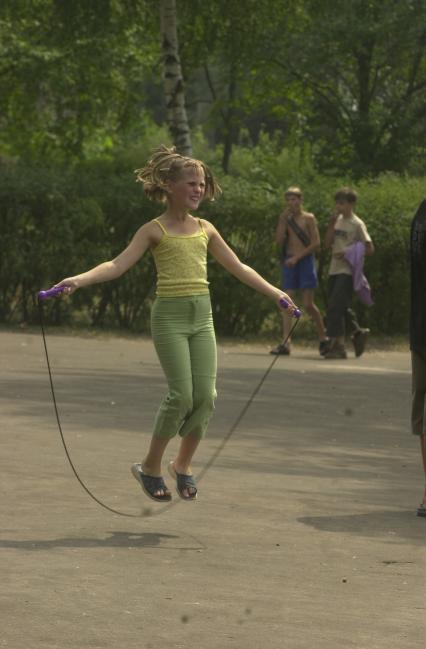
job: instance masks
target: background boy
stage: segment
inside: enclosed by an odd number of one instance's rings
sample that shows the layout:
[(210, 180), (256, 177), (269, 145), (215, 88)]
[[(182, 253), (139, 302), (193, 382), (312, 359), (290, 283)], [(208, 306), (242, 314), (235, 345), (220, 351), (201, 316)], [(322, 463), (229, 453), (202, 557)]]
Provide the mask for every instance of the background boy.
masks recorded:
[[(282, 285), (288, 295), (293, 296), (296, 290), (301, 290), (304, 309), (312, 318), (316, 327), (320, 342), (320, 354), (327, 350), (327, 338), (321, 314), (314, 302), (314, 291), (318, 284), (314, 252), (320, 247), (320, 238), (315, 216), (302, 210), (303, 195), (299, 187), (289, 187), (285, 193), (286, 206), (278, 221), (276, 232), (276, 240), (283, 254), (282, 279)], [(287, 339), (291, 326), (291, 319), (288, 314), (283, 311), (283, 342)], [(269, 353), (290, 355), (290, 340), (286, 344), (282, 342)]]
[[(335, 194), (336, 208), (329, 222), (325, 237), (325, 245), (332, 248), (332, 254), (329, 272), (329, 284), (327, 318), (327, 332), (329, 339), (329, 350), (324, 354), (324, 358), (329, 359), (347, 358), (347, 353), (345, 347), (345, 316), (350, 308), (353, 292), (353, 281), (351, 268), (345, 257), (345, 251), (356, 242), (361, 242), (365, 244), (365, 255), (373, 254), (374, 248), (371, 238), (363, 221), (353, 211), (357, 198), (356, 192), (350, 188), (344, 187)], [(369, 330), (361, 328), (356, 320), (354, 312), (350, 312), (353, 329), (352, 338), (356, 356), (360, 356), (364, 351), (366, 340)]]

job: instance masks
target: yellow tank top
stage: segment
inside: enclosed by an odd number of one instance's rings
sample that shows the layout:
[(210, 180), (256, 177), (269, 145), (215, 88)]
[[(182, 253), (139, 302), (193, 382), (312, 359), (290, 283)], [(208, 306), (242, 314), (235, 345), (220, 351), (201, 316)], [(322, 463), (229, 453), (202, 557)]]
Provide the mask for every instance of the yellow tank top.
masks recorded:
[(209, 293), (207, 274), (207, 255), (208, 237), (199, 219), (200, 232), (193, 235), (170, 235), (158, 219), (154, 219), (164, 233), (159, 243), (152, 251), (157, 271), (157, 287), (156, 294), (160, 297), (172, 297), (196, 295)]

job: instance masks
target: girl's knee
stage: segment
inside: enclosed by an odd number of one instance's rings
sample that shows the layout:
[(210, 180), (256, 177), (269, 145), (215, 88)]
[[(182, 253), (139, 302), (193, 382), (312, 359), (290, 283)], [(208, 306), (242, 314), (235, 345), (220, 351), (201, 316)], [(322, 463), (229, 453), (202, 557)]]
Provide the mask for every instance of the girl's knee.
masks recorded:
[(201, 410), (209, 413), (213, 412), (215, 406), (215, 402), (217, 394), (215, 388), (209, 389), (195, 395), (194, 396), (194, 403), (193, 407), (194, 411), (197, 410)]
[(191, 392), (184, 389), (180, 390), (172, 389), (166, 397), (166, 401), (168, 408), (177, 411), (182, 418), (186, 417), (193, 409), (193, 398)]
[(193, 409), (193, 402), (192, 395), (188, 390), (182, 389), (171, 389), (163, 401), (158, 411), (154, 428), (154, 436), (165, 438), (173, 438), (181, 428), (183, 422), (190, 416)]
[(192, 413), (189, 419), (185, 423), (180, 432), (181, 435), (184, 436), (189, 433), (202, 438), (204, 437), (215, 406), (216, 391), (213, 389), (194, 396), (194, 404)]

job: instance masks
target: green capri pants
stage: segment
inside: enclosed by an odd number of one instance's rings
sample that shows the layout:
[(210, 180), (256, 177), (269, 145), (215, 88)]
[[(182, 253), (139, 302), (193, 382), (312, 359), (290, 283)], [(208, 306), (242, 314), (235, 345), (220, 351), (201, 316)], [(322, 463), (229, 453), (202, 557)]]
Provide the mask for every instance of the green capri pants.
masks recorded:
[(182, 437), (190, 434), (202, 438), (205, 433), (214, 408), (217, 362), (216, 343), (210, 298), (209, 294), (185, 297), (157, 297), (151, 310), (151, 328), (154, 345), (167, 380), (169, 391), (161, 404), (156, 417), (153, 434), (157, 437), (172, 438), (178, 433)]

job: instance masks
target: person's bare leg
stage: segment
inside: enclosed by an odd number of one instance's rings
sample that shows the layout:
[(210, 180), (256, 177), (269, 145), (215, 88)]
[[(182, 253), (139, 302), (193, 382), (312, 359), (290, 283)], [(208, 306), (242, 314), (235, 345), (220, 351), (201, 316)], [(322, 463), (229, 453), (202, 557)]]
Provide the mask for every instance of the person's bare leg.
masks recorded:
[[(165, 438), (153, 436), (151, 439), (150, 446), (147, 454), (141, 464), (143, 472), (150, 476), (159, 477), (162, 475), (161, 463), (166, 448), (171, 438)], [(159, 496), (164, 495), (164, 490), (161, 489), (154, 492), (154, 495)]]
[(320, 341), (324, 341), (328, 339), (327, 338), (323, 320), (322, 316), (318, 308), (314, 302), (314, 289), (304, 289), (302, 293), (304, 309), (309, 314), (313, 321), (317, 330), (318, 336)]
[(201, 440), (201, 436), (188, 434), (181, 438), (180, 446), (176, 458), (173, 463), (176, 471), (179, 473), (187, 475), (192, 475), (191, 466), (190, 466), (192, 458)]
[(420, 438), (421, 450), (423, 465), (423, 467), (425, 475), (425, 489), (423, 497), (421, 504), (421, 506), (426, 508), (426, 435), (421, 435)]
[[(176, 459), (173, 462), (173, 467), (177, 473), (187, 475), (192, 475), (191, 462), (194, 454), (201, 440), (201, 437), (195, 435), (187, 434), (182, 438)], [(193, 495), (192, 491), (184, 489), (182, 494), (186, 497)]]

